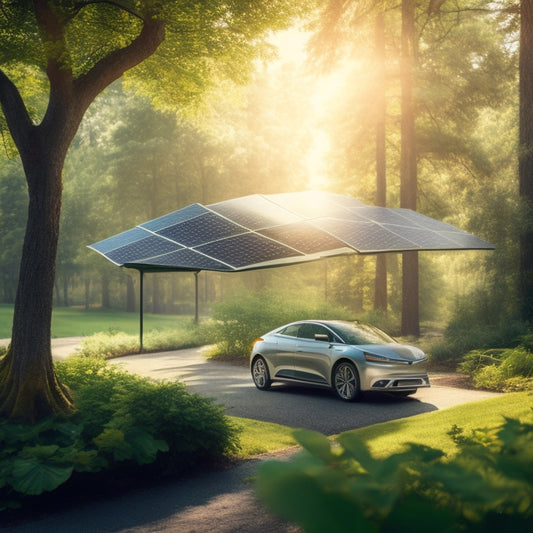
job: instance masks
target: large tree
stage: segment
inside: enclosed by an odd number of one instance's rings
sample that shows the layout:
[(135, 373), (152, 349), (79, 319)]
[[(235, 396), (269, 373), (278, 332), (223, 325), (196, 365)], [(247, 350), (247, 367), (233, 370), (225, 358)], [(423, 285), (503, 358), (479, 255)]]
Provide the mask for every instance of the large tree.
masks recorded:
[[(299, 9), (299, 2), (279, 0), (231, 0), (224, 2), (213, 0), (172, 1), (165, 0), (2, 0), (0, 8), (0, 28), (2, 36), (0, 55), (0, 101), (4, 120), (1, 125), (8, 129), (22, 161), (29, 194), (28, 217), (15, 304), (11, 344), (6, 355), (0, 362), (0, 413), (2, 417), (35, 420), (59, 412), (69, 412), (73, 407), (69, 393), (58, 381), (53, 368), (50, 343), (53, 288), (62, 194), (62, 170), (68, 149), (89, 106), (104, 89), (131, 69), (135, 70), (142, 85), (161, 105), (185, 104), (212, 90), (216, 91), (227, 79), (243, 83), (255, 57), (264, 50), (264, 39), (269, 30), (284, 28)], [(42, 93), (44, 87), (48, 93), (48, 100), (42, 110), (31, 96)]]
[(520, 0), (520, 48), (519, 71), (520, 76), (519, 139), (519, 186), (520, 196), (524, 204), (525, 218), (520, 237), (520, 284), (519, 284), (522, 320), (533, 323), (533, 0)]

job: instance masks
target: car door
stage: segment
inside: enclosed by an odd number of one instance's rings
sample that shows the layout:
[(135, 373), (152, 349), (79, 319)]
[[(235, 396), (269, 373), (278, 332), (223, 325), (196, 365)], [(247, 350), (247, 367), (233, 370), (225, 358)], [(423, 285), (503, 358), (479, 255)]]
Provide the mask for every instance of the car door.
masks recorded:
[(268, 355), (270, 361), (274, 368), (274, 376), (288, 378), (293, 377), (294, 371), (293, 365), (294, 357), (298, 350), (298, 332), (301, 324), (291, 324), (275, 335), (276, 343), (275, 348)]
[(326, 328), (320, 324), (310, 323), (305, 323), (299, 328), (298, 337), (297, 350), (294, 367), (300, 379), (307, 381), (319, 383), (328, 383), (328, 377), (330, 373), (331, 365), (331, 355), (333, 339), (333, 334)]

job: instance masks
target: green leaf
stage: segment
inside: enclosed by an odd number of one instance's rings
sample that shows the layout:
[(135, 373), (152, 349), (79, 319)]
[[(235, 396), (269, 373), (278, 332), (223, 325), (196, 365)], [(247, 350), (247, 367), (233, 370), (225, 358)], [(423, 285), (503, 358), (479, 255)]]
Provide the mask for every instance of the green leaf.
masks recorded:
[(299, 444), (315, 457), (320, 459), (326, 463), (330, 463), (336, 460), (336, 456), (332, 453), (330, 441), (322, 434), (311, 430), (300, 429), (294, 432), (294, 437)]
[(122, 431), (114, 428), (106, 428), (102, 433), (93, 439), (93, 441), (99, 449), (112, 454), (114, 460), (119, 461), (130, 459), (134, 456), (134, 451), (130, 444), (125, 441), (124, 434)]
[(168, 444), (163, 440), (158, 440), (148, 433), (138, 428), (134, 428), (126, 433), (125, 438), (132, 447), (134, 457), (138, 464), (148, 464), (154, 461), (159, 451), (165, 452), (169, 450)]
[(16, 458), (13, 463), (12, 475), (14, 479), (12, 486), (16, 491), (29, 495), (38, 495), (46, 491), (52, 491), (67, 480), (71, 475), (73, 468), (72, 466), (56, 464), (52, 462), (42, 461), (37, 457), (30, 458)]

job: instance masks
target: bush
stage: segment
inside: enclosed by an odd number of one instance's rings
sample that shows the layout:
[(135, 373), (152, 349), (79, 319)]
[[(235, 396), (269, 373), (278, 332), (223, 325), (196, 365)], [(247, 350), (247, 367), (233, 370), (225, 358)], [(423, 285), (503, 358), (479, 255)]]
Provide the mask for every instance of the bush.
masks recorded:
[[(208, 343), (208, 327), (203, 325), (199, 326), (192, 323), (185, 329), (167, 330), (152, 330), (143, 337), (143, 352), (151, 352), (181, 349), (202, 345)], [(100, 357), (111, 358), (139, 352), (139, 336), (127, 334), (119, 331), (111, 330), (93, 335), (84, 339), (81, 344), (79, 355), (90, 357)]]
[(431, 351), (431, 356), (434, 361), (448, 361), (456, 363), (460, 361), (463, 356), (469, 352), (476, 349), (488, 349), (514, 347), (518, 345), (522, 336), (528, 331), (526, 325), (515, 321), (510, 321), (500, 324), (492, 325), (473, 323), (467, 320), (462, 323), (461, 316), (457, 316), (447, 327), (445, 333), (445, 341), (433, 347)]
[(507, 392), (526, 390), (533, 390), (533, 353), (530, 349), (531, 345), (531, 336), (527, 336), (521, 345), (515, 348), (495, 350), (473, 350), (464, 357), (463, 362), (459, 365), (459, 369), (471, 376), (476, 387), (494, 391)]
[(178, 382), (158, 382), (127, 373), (108, 363), (102, 358), (72, 357), (56, 364), (58, 377), (71, 389), (77, 411), (71, 418), (53, 417), (33, 426), (0, 422), (0, 509), (14, 506), (22, 501), (24, 496), (33, 496), (54, 490), (71, 480), (72, 475), (83, 476), (83, 485), (86, 489), (94, 481), (107, 484), (133, 472), (140, 474), (174, 475), (188, 469), (200, 462), (213, 461), (238, 449), (237, 430), (219, 408), (209, 400), (187, 392), (184, 385)]
[(318, 318), (324, 319), (333, 318), (337, 319), (350, 316), (346, 309), (320, 306), (293, 301), (287, 295), (272, 291), (262, 292), (249, 292), (239, 293), (232, 298), (219, 303), (214, 307), (213, 314), (214, 323), (212, 327), (211, 340), (216, 343), (216, 348), (212, 355), (225, 357), (229, 356), (245, 357), (249, 355), (253, 341), (260, 335), (286, 323), (296, 320)]
[(525, 531), (533, 528), (532, 483), (533, 418), (526, 421), (507, 419), (496, 429), (478, 430), (467, 436), (460, 428), (453, 427), (449, 434), (456, 444), (458, 452), (448, 459), (442, 451), (425, 446), (411, 444), (406, 451), (386, 457), (374, 458), (366, 446), (352, 433), (341, 434), (333, 446), (324, 436), (310, 431), (298, 431), (295, 436), (305, 451), (290, 462), (267, 461), (259, 469), (257, 488), (260, 498), (278, 515), (299, 525), (308, 533), (337, 532), (398, 532), (428, 529), (435, 532), (474, 531), (484, 532)]

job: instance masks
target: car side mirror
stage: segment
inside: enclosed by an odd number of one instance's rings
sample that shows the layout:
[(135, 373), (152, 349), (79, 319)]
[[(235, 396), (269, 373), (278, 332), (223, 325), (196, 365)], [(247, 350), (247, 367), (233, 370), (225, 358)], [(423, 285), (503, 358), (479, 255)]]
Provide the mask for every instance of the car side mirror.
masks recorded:
[(319, 341), (328, 342), (330, 341), (329, 337), (327, 334), (323, 334), (317, 333), (314, 336), (315, 340)]

